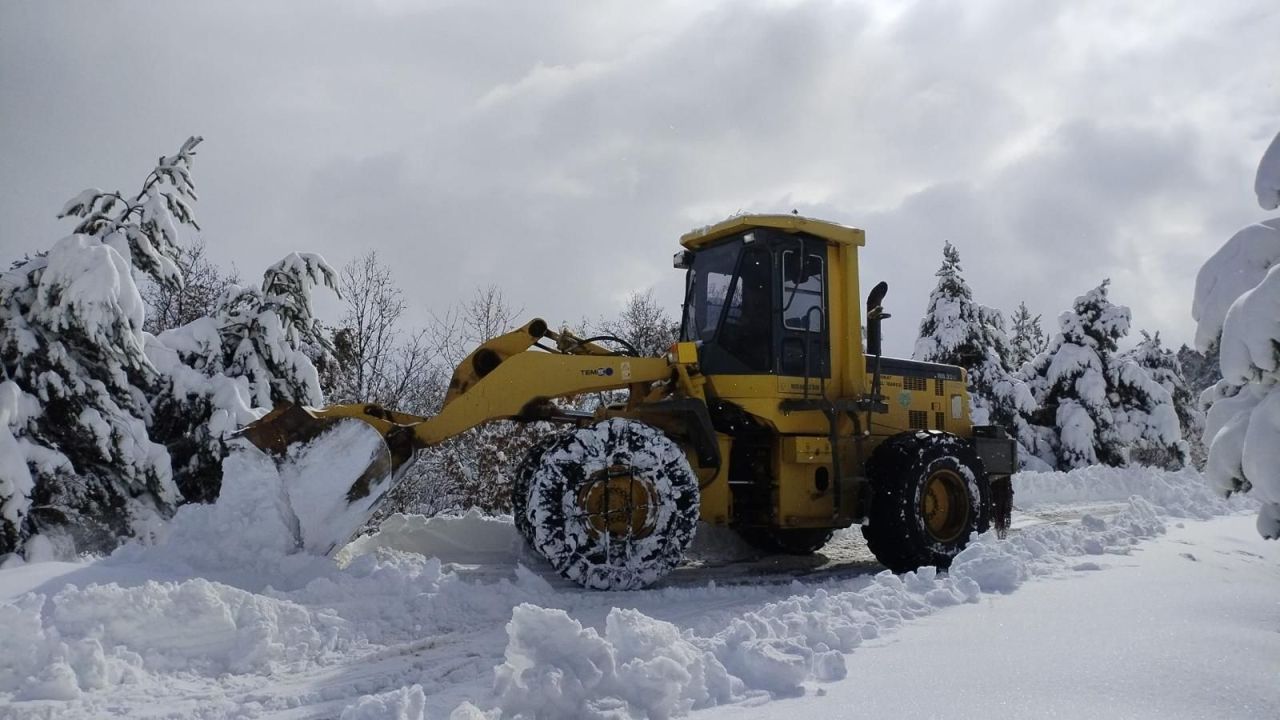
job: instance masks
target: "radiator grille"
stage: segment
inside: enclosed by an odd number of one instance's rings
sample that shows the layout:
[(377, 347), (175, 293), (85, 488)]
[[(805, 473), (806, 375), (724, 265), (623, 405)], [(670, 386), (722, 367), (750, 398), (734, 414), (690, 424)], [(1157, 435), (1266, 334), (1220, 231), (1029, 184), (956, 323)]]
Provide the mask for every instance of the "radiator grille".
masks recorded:
[(913, 429), (928, 430), (927, 411), (917, 411), (913, 410), (908, 412), (908, 422), (909, 428)]
[(927, 390), (927, 379), (922, 377), (914, 377), (908, 376), (903, 378), (903, 386), (905, 390), (918, 391), (923, 391)]
[(935, 429), (940, 430), (945, 430), (945, 412), (936, 412), (935, 415), (936, 425)]

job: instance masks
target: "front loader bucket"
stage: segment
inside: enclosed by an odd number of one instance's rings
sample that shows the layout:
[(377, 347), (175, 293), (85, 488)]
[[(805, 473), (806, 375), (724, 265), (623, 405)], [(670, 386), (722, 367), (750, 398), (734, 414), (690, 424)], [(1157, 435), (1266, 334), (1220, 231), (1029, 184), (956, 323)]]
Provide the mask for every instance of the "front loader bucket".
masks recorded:
[(309, 442), (341, 420), (339, 418), (317, 417), (301, 406), (286, 403), (278, 406), (266, 415), (241, 429), (237, 434), (265, 452), (278, 457), (284, 456), (291, 446)]
[(274, 458), (280, 473), (284, 511), (293, 527), (299, 548), (317, 554), (328, 555), (346, 543), (372, 516), (384, 495), (395, 483), (398, 473), (412, 454), (392, 453), (381, 428), (356, 416), (317, 416), (310, 409), (294, 405), (282, 405), (236, 434)]

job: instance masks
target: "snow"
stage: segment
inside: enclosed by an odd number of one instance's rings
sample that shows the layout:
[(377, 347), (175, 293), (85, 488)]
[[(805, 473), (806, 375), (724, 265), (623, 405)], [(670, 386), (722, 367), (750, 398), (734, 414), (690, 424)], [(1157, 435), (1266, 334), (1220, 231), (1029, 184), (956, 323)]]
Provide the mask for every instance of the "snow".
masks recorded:
[(706, 720), (743, 717), (761, 720), (845, 716), (854, 709), (860, 718), (1125, 718), (1129, 720), (1166, 720), (1182, 718), (1270, 718), (1280, 716), (1280, 699), (1275, 686), (1275, 658), (1280, 650), (1274, 631), (1278, 550), (1253, 536), (1247, 518), (1233, 517), (1171, 528), (1166, 538), (1144, 544), (1130, 556), (1111, 556), (1104, 562), (1069, 570), (1053, 581), (1026, 584), (1012, 595), (992, 597), (905, 625), (891, 637), (872, 642), (846, 658), (850, 682), (810, 685), (804, 696), (768, 703), (731, 705), (695, 715)]
[(85, 235), (70, 235), (55, 243), (46, 258), (46, 266), (40, 277), (36, 302), (31, 311), (31, 316), (53, 330), (81, 331), (94, 345), (110, 347), (120, 336), (108, 329), (123, 323), (134, 341), (141, 347), (144, 305), (131, 275), (131, 266), (124, 256), (111, 247)]
[(376, 533), (357, 538), (341, 550), (336, 557), (340, 564), (347, 565), (358, 556), (375, 553), (380, 549), (392, 549), (445, 559), (450, 562), (469, 564), (487, 564), (509, 562), (519, 557), (522, 543), (510, 519), (485, 515), (474, 509), (463, 515), (441, 515), (427, 518), (396, 513), (384, 520)]
[(30, 496), (35, 484), (26, 463), (25, 455), (13, 433), (26, 422), (26, 418), (38, 410), (36, 403), (22, 392), (14, 382), (6, 380), (0, 383), (0, 500), (0, 516), (17, 528), (30, 507)]
[(1268, 538), (1275, 539), (1280, 538), (1280, 523), (1274, 522), (1280, 515), (1280, 476), (1276, 473), (1280, 465), (1280, 443), (1275, 442), (1280, 433), (1280, 394), (1273, 389), (1250, 413), (1248, 428), (1245, 434), (1240, 461), (1244, 477), (1249, 479), (1253, 486), (1251, 495), (1262, 503), (1266, 512), (1259, 516), (1258, 525), (1259, 533)]
[[(148, 358), (162, 376), (170, 382), (173, 396), (183, 399), (208, 397), (214, 407), (206, 426), (213, 437), (222, 438), (264, 415), (267, 410), (253, 407), (248, 380), (242, 377), (232, 378), (217, 372), (220, 368), (209, 360), (221, 353), (221, 338), (214, 319), (205, 317), (181, 327), (166, 331), (157, 336), (146, 335), (145, 351)], [(190, 358), (190, 363), (184, 362), (182, 358)]]
[(242, 443), (223, 461), (223, 485), (218, 503), (183, 505), (169, 525), (168, 535), (155, 545), (129, 544), (101, 562), (109, 564), (154, 564), (179, 574), (199, 575), (256, 591), (268, 586), (295, 587), (329, 571), (332, 565), (324, 557), (335, 544), (344, 544), (367, 521), (370, 498), (348, 505), (346, 498), (351, 483), (369, 464), (372, 451), (386, 452), (385, 444), (373, 429), (357, 420), (339, 423), (299, 452), (281, 470), (270, 457)]
[(1207, 260), (1197, 274), (1191, 315), (1197, 322), (1195, 344), (1200, 351), (1205, 352), (1218, 343), (1228, 311), (1236, 300), (1246, 291), (1256, 287), (1280, 259), (1280, 217), (1246, 227), (1238, 232)]
[(1280, 365), (1280, 358), (1275, 342), (1280, 335), (1280, 273), (1273, 265), (1256, 285), (1242, 293), (1230, 306), (1223, 323), (1220, 360), (1223, 378), (1232, 384), (1241, 385), (1251, 382), (1275, 383)]
[(378, 694), (363, 696), (356, 702), (342, 711), (339, 720), (422, 720), (425, 716), (426, 696), (421, 686), (416, 684), (409, 687)]
[[(743, 549), (709, 531), (699, 546), (700, 562), (649, 591), (589, 592), (572, 585), (518, 547), (510, 520), (473, 514), (448, 518), (394, 517), (376, 534), (353, 542), (333, 561), (292, 551), (294, 538), (271, 486), (275, 467), (247, 451), (227, 459), (224, 499), (214, 506), (184, 506), (157, 545), (130, 545), (101, 560), (22, 563), (0, 570), (0, 699), (19, 717), (129, 716), (418, 718), (423, 717), (717, 717), (717, 712), (769, 718), (803, 711), (828, 716), (850, 706), (871, 717), (897, 716), (918, 707), (940, 716), (1076, 714), (1087, 688), (1054, 678), (1198, 695), (1185, 712), (1160, 699), (1144, 717), (1232, 716), (1246, 706), (1261, 718), (1280, 711), (1265, 668), (1280, 651), (1280, 638), (1262, 631), (1274, 614), (1278, 551), (1251, 534), (1248, 520), (1231, 514), (1257, 506), (1242, 498), (1223, 499), (1196, 472), (1101, 468), (1015, 475), (1017, 513), (1008, 541), (984, 534), (957, 557), (949, 574), (923, 570), (895, 577), (857, 554), (821, 576), (770, 572), (729, 560)], [(888, 691), (921, 677), (916, 665), (949, 680), (929, 693)], [(836, 558), (858, 533), (840, 533), (825, 552)], [(1214, 658), (1233, 657), (1229, 677)], [(1148, 555), (1170, 559), (1147, 568)]]
[[(974, 425), (997, 425), (1002, 427), (1017, 441), (1019, 462), (1023, 468), (1046, 465), (1031, 452), (1036, 443), (1036, 432), (1027, 421), (1036, 408), (1035, 399), (1025, 380), (1015, 374), (1014, 356), (1018, 353), (1006, 337), (1004, 317), (1001, 312), (973, 301), (972, 291), (961, 275), (959, 252), (949, 243), (945, 243), (943, 264), (936, 274), (940, 279), (931, 294), (913, 354), (913, 359), (961, 366), (967, 371), (970, 419)], [(1024, 305), (1020, 309), (1017, 331), (1024, 350), (1039, 341), (1038, 318), (1030, 320)]]
[[(346, 544), (370, 518), (377, 502), (390, 485), (391, 457), (385, 441), (373, 427), (359, 420), (342, 420), (302, 448), (291, 448), (289, 460), (281, 465), (279, 486), (283, 496), (287, 522), (297, 526), (299, 545), (312, 553), (325, 555)], [(359, 483), (368, 483), (365, 495), (351, 499)]]
[(513, 715), (523, 713), (539, 717), (601, 717), (620, 710), (644, 717), (667, 718), (716, 700), (727, 701), (733, 696), (730, 677), (713, 655), (682, 639), (676, 626), (655, 620), (633, 610), (613, 609), (608, 615), (604, 637), (570, 617), (565, 611), (523, 604), (514, 608), (507, 629), (509, 640), (504, 663), (495, 670), (495, 690), (502, 710)]
[(1097, 433), (1097, 427), (1088, 411), (1079, 403), (1072, 399), (1063, 399), (1057, 407), (1055, 421), (1059, 431), (1059, 440), (1063, 462), (1070, 466), (1078, 467), (1096, 463), (1098, 459), (1094, 447), (1094, 439)]
[[(1280, 429), (1280, 400), (1276, 390), (1280, 379), (1280, 325), (1275, 318), (1280, 306), (1280, 276), (1275, 267), (1280, 259), (1280, 217), (1241, 230), (1204, 264), (1197, 277), (1193, 309), (1197, 325), (1197, 346), (1205, 349), (1218, 345), (1223, 380), (1202, 395), (1202, 403), (1212, 402), (1206, 422), (1204, 438), (1210, 445), (1206, 470), (1215, 485), (1227, 492), (1248, 491), (1263, 503), (1258, 519), (1258, 532), (1266, 538), (1280, 538), (1280, 473), (1275, 472), (1280, 456), (1276, 442)], [(1260, 206), (1274, 210), (1280, 203), (1280, 136), (1276, 137), (1260, 161), (1255, 188)]]
[[(1106, 296), (1110, 280), (1104, 280), (1100, 285), (1074, 300), (1073, 309), (1059, 316), (1060, 331), (1046, 351), (1024, 366), (1023, 375), (1028, 379), (1038, 405), (1052, 411), (1052, 428), (1037, 427), (1019, 434), (1032, 440), (1023, 444), (1045, 462), (1060, 467), (1082, 467), (1098, 463), (1125, 465), (1133, 460), (1160, 461), (1172, 467), (1183, 465), (1189, 458), (1173, 395), (1129, 354), (1117, 354), (1117, 342), (1129, 331), (1129, 308), (1110, 303)], [(1043, 422), (1045, 413), (1036, 412), (1031, 417)]]

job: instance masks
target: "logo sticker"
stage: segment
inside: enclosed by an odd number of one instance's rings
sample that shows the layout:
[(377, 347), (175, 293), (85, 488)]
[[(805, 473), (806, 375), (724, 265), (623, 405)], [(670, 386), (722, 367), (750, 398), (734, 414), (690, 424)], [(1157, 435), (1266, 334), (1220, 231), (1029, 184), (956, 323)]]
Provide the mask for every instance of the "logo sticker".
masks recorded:
[(629, 361), (623, 361), (620, 366), (621, 370), (621, 376), (624, 381), (631, 379), (631, 367)]
[(898, 402), (904, 409), (910, 406), (912, 398), (912, 392), (908, 390), (904, 390), (898, 394)]

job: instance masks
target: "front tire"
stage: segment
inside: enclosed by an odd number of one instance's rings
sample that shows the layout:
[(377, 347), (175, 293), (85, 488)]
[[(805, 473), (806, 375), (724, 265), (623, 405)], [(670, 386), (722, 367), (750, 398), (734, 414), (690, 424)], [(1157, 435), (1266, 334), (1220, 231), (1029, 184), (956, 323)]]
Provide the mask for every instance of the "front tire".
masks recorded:
[(991, 516), (991, 494), (987, 475), (971, 444), (956, 436), (934, 431), (918, 431), (894, 436), (880, 445), (867, 463), (867, 473), (872, 484), (873, 497), (867, 525), (862, 529), (869, 548), (879, 561), (894, 572), (904, 572), (924, 566), (949, 567), (953, 558), (966, 546), (972, 533), (987, 531)]
[(533, 475), (539, 468), (543, 454), (563, 437), (558, 432), (538, 439), (526, 452), (514, 475), (511, 491), (512, 495), (512, 513), (515, 528), (526, 543), (533, 545), (533, 528), (529, 519), (528, 506), (529, 491)]
[(658, 580), (678, 565), (692, 540), (699, 513), (699, 481), (680, 446), (657, 429), (638, 422), (615, 418), (557, 436), (528, 467), (526, 504), (519, 524), (527, 524), (529, 542), (564, 576), (588, 588), (610, 590), (640, 589)]

